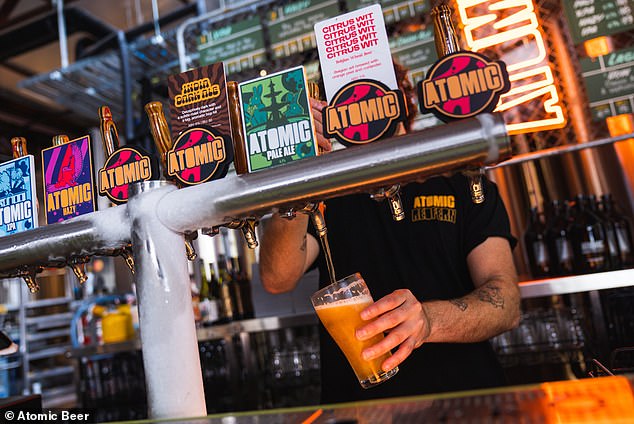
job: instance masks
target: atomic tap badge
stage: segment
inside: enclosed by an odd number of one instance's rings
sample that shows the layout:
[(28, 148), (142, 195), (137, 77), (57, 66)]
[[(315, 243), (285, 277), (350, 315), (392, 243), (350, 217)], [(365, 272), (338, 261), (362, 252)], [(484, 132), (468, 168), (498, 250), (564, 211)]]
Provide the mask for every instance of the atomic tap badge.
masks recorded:
[(127, 202), (128, 198), (128, 185), (132, 183), (154, 179), (158, 178), (158, 168), (154, 160), (153, 162), (147, 153), (143, 153), (139, 148), (122, 147), (109, 156), (104, 165), (98, 172), (99, 195), (108, 197), (114, 204), (122, 204)]
[(433, 113), (436, 117), (445, 122), (474, 116), (480, 113), (491, 112), (495, 109), (502, 94), (509, 91), (510, 87), (509, 77), (504, 62), (498, 61), (492, 61), (480, 54), (473, 52), (461, 51), (443, 57), (432, 66), (428, 72), (426, 79), (418, 83), (418, 94), (421, 113)]
[(226, 146), (232, 142), (216, 135), (211, 131), (203, 127), (189, 129), (181, 134), (167, 154), (168, 175), (176, 177), (182, 184), (193, 185), (208, 181), (212, 176), (225, 177), (227, 170), (225, 166), (216, 176), (219, 167), (226, 162), (227, 156), (232, 153), (231, 149), (227, 150)]
[(407, 116), (407, 110), (403, 95), (400, 90), (391, 90), (384, 84), (378, 81), (368, 79), (352, 81), (343, 86), (335, 95), (329, 105), (323, 111), (324, 132), (327, 136), (335, 138), (345, 145), (349, 146), (369, 143), (384, 137), (388, 137), (394, 134), (398, 123), (405, 120)]

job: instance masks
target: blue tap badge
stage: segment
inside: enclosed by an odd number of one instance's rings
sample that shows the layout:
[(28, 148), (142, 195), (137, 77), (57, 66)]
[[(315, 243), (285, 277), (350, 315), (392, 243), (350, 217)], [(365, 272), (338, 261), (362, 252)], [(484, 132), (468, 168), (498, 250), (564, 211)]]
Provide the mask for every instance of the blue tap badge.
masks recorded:
[(34, 172), (35, 168), (34, 158), (31, 154), (0, 164), (0, 236), (6, 236), (38, 227), (36, 185)]

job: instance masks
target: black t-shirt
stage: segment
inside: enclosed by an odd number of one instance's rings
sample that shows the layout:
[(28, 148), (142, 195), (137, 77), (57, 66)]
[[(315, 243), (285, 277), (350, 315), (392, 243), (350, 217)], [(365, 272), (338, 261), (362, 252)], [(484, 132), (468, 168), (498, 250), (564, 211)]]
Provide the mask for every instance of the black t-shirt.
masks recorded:
[[(464, 296), (475, 289), (469, 273), (466, 258), (470, 251), (491, 236), (507, 238), (513, 247), (516, 241), (511, 234), (507, 212), (494, 184), (484, 178), (485, 202), (477, 205), (471, 201), (467, 179), (459, 173), (451, 177), (435, 177), (422, 183), (412, 183), (402, 188), (401, 196), (406, 218), (400, 222), (393, 221), (387, 202), (375, 202), (366, 193), (332, 199), (326, 202), (325, 215), (330, 245), (337, 279), (360, 271), (376, 300), (398, 289), (407, 288), (421, 301), (450, 299)], [(428, 343), (415, 350), (400, 366), (397, 375), (381, 385), (368, 389), (362, 389), (346, 359), (324, 328), (320, 326), (322, 377), (322, 403), (330, 403), (399, 396), (403, 396), (501, 386), (504, 382), (503, 372), (489, 343), (455, 344)], [(321, 287), (327, 285), (329, 278), (322, 251), (315, 263), (319, 266)]]

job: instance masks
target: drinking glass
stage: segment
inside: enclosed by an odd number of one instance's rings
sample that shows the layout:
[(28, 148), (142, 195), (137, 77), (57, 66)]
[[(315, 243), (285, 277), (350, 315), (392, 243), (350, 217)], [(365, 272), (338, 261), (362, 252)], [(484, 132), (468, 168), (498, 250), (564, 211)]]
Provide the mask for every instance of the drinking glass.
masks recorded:
[(311, 295), (311, 301), (321, 322), (343, 352), (354, 371), (362, 387), (369, 388), (388, 380), (398, 372), (398, 366), (388, 371), (383, 371), (381, 365), (391, 354), (390, 352), (371, 360), (363, 360), (362, 351), (366, 348), (374, 345), (384, 338), (383, 333), (363, 341), (356, 339), (355, 331), (369, 322), (361, 319), (360, 312), (374, 302), (365, 282), (359, 272), (335, 282)]

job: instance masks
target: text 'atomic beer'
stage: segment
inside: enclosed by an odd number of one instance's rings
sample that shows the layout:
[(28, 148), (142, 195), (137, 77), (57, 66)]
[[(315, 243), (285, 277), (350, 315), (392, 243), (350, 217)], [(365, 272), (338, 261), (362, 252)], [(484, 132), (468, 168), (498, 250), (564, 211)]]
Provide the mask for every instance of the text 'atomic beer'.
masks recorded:
[(47, 223), (50, 224), (95, 211), (94, 201), (90, 137), (87, 135), (71, 141), (64, 134), (53, 138), (53, 147), (42, 150), (44, 197)]
[(170, 103), (171, 129), (173, 145), (166, 154), (166, 174), (183, 185), (195, 185), (206, 181), (223, 178), (226, 174), (233, 159), (232, 133), (227, 95), (227, 87), (223, 63), (217, 63), (168, 77)]
[(37, 227), (38, 221), (34, 158), (32, 155), (27, 155), (26, 140), (21, 137), (16, 137), (11, 139), (14, 160), (0, 164), (0, 237), (31, 229)]
[(158, 178), (158, 167), (148, 154), (138, 147), (127, 146), (120, 148), (118, 133), (109, 108), (103, 105), (99, 110), (100, 124), (100, 130), (105, 152), (107, 156), (104, 166), (100, 169), (98, 174), (99, 192), (100, 196), (107, 196), (113, 203), (120, 204), (127, 202), (128, 198), (128, 188), (129, 184)]

